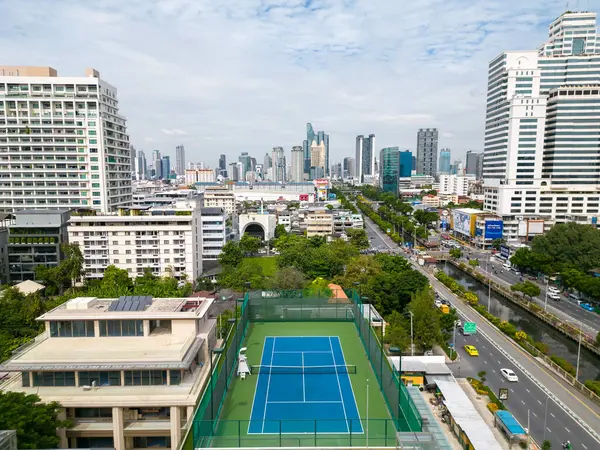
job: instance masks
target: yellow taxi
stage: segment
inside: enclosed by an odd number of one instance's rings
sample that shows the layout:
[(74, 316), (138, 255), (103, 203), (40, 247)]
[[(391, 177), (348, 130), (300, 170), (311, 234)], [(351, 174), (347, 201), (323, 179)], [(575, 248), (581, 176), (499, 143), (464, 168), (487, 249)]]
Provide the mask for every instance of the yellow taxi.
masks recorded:
[(467, 353), (471, 356), (479, 356), (478, 351), (475, 346), (471, 345), (465, 345), (464, 348)]

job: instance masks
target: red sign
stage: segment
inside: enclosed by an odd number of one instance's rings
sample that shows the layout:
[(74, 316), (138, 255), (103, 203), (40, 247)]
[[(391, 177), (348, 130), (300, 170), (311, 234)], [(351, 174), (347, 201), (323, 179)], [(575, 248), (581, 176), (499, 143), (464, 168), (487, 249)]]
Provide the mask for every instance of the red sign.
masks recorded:
[(299, 197), (299, 201), (309, 201), (309, 195), (307, 194), (300, 194)]
[(317, 188), (325, 189), (329, 188), (329, 180), (327, 179), (316, 179), (315, 178), (314, 183)]

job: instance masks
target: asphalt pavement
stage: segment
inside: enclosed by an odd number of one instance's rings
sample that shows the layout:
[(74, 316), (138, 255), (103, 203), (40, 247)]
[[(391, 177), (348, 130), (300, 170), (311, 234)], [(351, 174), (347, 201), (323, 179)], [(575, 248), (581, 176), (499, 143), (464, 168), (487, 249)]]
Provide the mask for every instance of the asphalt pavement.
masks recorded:
[[(529, 410), (529, 422), (532, 436), (540, 445), (544, 438), (552, 441), (552, 447), (560, 449), (563, 441), (569, 439), (576, 449), (600, 449), (600, 441), (589, 430), (600, 430), (600, 408), (582, 396), (540, 364), (471, 309), (460, 302), (456, 296), (430, 274), (409, 258), (414, 267), (428, 277), (435, 289), (444, 294), (458, 311), (463, 318), (476, 323), (479, 330), (477, 335), (465, 338), (478, 347), (480, 353), (480, 357), (470, 357), (461, 349), (465, 342), (463, 337), (457, 335), (457, 345), (461, 361), (450, 365), (456, 377), (476, 376), (479, 371), (487, 371), (486, 384), (497, 393), (500, 387), (509, 387), (509, 398), (506, 405), (523, 427), (527, 427)], [(374, 246), (384, 245), (392, 249), (400, 248), (389, 237), (379, 231), (377, 227), (369, 218), (365, 217), (366, 230)], [(511, 368), (520, 378), (516, 384), (504, 381), (500, 374), (500, 368)], [(556, 404), (555, 399), (562, 404)]]

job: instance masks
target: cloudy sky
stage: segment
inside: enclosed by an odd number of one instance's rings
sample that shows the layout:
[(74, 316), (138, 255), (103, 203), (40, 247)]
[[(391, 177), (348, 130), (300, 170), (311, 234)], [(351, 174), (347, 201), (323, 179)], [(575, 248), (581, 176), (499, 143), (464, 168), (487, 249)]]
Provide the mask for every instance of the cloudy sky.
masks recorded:
[[(103, 78), (118, 88), (121, 111), (127, 117), (131, 141), (137, 148), (149, 151), (156, 148), (173, 156), (176, 144), (185, 144), (188, 161), (202, 161), (214, 168), (219, 154), (226, 153), (228, 160), (247, 150), (261, 162), (265, 152), (280, 144), (288, 151), (304, 139), (306, 121), (330, 134), (331, 163), (353, 154), (355, 135), (376, 133), (378, 148), (391, 145), (415, 150), (417, 128), (436, 127), (440, 129), (440, 147), (451, 147), (454, 157), (462, 157), (467, 149), (482, 150), (487, 63), (502, 50), (536, 49), (545, 39), (549, 22), (564, 12), (565, 0), (78, 0), (0, 0), (0, 64), (23, 65), (51, 65), (63, 75), (83, 75), (85, 67), (95, 67)], [(581, 7), (600, 9), (600, 0), (580, 0)]]

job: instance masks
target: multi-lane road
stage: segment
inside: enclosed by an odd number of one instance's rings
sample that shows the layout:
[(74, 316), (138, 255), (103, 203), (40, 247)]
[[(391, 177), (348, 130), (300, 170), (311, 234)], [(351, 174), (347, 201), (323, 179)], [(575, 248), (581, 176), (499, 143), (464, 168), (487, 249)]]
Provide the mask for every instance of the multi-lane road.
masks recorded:
[[(496, 393), (500, 387), (509, 387), (509, 399), (505, 404), (523, 426), (527, 428), (528, 418), (531, 434), (537, 442), (541, 443), (545, 438), (552, 443), (552, 448), (561, 448), (561, 443), (569, 439), (575, 449), (600, 449), (600, 441), (595, 430), (600, 430), (600, 407), (588, 401), (536, 362), (531, 357), (472, 310), (464, 305), (442, 284), (411, 260), (415, 268), (420, 271), (429, 278), (433, 287), (451, 301), (463, 319), (477, 323), (478, 334), (467, 338), (457, 335), (457, 345), (460, 357), (460, 361), (450, 365), (456, 377), (476, 376), (479, 371), (486, 371), (486, 382)], [(365, 217), (367, 233), (374, 247), (386, 247), (395, 251), (400, 249), (389, 237), (383, 234), (371, 220)], [(500, 375), (500, 368), (510, 368), (518, 374), (519, 381), (515, 383), (506, 382)], [(479, 351), (480, 357), (469, 357), (462, 348), (465, 342), (476, 345)]]

